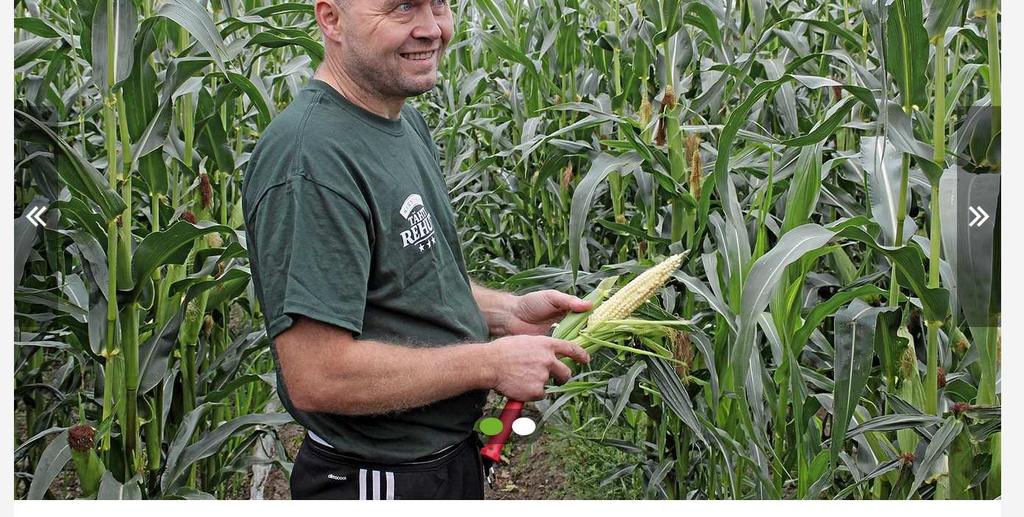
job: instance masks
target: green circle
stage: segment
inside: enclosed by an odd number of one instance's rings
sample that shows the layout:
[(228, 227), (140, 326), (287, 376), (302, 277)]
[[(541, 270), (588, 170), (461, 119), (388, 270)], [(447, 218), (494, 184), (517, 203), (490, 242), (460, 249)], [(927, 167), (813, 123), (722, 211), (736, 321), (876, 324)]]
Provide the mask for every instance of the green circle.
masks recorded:
[(493, 417), (488, 417), (483, 419), (479, 423), (479, 428), (481, 433), (488, 436), (494, 436), (499, 434), (503, 430), (503, 425), (500, 419)]

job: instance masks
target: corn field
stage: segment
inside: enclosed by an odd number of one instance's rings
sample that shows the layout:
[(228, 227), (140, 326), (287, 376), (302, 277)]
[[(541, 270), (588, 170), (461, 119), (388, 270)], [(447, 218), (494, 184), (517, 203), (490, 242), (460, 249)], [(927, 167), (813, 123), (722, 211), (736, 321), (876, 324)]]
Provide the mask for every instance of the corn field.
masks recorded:
[[(625, 281), (668, 256), (682, 254), (681, 265), (649, 302), (606, 334), (591, 363), (537, 406), (544, 431), (561, 433), (597, 452), (616, 448), (628, 460), (606, 473), (601, 485), (641, 499), (992, 499), (1000, 496), (1000, 370), (998, 213), (987, 227), (987, 261), (957, 262), (958, 233), (968, 226), (955, 201), (957, 174), (997, 175), (1000, 171), (1000, 21), (998, 0), (461, 0), (453, 2), (456, 34), (441, 63), (438, 89), (413, 100), (433, 128), (471, 277), (484, 284), (516, 292), (553, 288), (583, 296), (613, 276)], [(15, 496), (19, 498), (246, 498), (255, 469), (291, 470), (280, 428), (292, 420), (278, 402), (270, 348), (250, 279), (239, 191), (248, 156), (263, 129), (307, 82), (324, 54), (311, 3), (256, 0), (17, 0), (15, 8), (15, 393)]]

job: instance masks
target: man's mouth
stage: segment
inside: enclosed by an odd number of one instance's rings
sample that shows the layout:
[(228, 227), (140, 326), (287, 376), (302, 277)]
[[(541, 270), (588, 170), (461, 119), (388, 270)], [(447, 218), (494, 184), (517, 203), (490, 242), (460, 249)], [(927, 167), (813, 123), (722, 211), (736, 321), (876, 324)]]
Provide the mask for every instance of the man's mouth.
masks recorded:
[(431, 51), (411, 53), (399, 53), (403, 58), (414, 61), (423, 61), (431, 59), (437, 51), (432, 49)]

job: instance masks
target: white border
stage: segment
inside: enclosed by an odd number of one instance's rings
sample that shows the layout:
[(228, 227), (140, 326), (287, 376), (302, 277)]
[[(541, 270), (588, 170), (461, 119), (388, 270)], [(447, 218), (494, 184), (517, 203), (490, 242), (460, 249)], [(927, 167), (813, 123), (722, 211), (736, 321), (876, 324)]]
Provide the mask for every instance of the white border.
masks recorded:
[(14, 193), (13, 168), (13, 98), (14, 94), (13, 73), (13, 63), (14, 8), (9, 6), (8, 14), (4, 18), (0, 51), (3, 69), (12, 71), (12, 76), (0, 84), (0, 104), (6, 115), (0, 126), (0, 140), (2, 148), (0, 158), (7, 180), (0, 181), (0, 197), (10, 220), (2, 225), (3, 242), (8, 243), (8, 251), (2, 254), (2, 282), (0, 286), (1, 314), (3, 342), (10, 343), (3, 349), (0, 372), (0, 391), (3, 395), (0, 399), (0, 428), (5, 439), (0, 446), (0, 473), (0, 496), (6, 501), (12, 501), (14, 496), (13, 489), (14, 416), (13, 393), (14, 349), (13, 344), (14, 296), (13, 273), (13, 197)]
[(1002, 203), (1001, 208), (1002, 252), (1002, 344), (1002, 376), (1001, 380), (1002, 424), (1002, 475), (1003, 513), (1010, 515), (1010, 507), (1015, 507), (1013, 514), (1020, 515), (1024, 502), (1024, 494), (1017, 492), (1022, 480), (1020, 463), (1024, 456), (1019, 442), (1021, 423), (1020, 383), (1016, 377), (1016, 369), (1021, 367), (1022, 349), (1018, 346), (1024, 336), (1024, 302), (1018, 294), (1023, 287), (1021, 271), (1017, 267), (1022, 247), (1017, 230), (1024, 224), (1024, 203), (1016, 202), (1024, 192), (1024, 182), (1019, 174), (1024, 170), (1024, 148), (1016, 146), (1024, 135), (1024, 110), (1016, 95), (1024, 77), (1024, 61), (1020, 52), (1024, 49), (1024, 34), (1017, 32), (1018, 26), (1024, 18), (1024, 5), (1018, 0), (1003, 0), (1002, 5), (1002, 118), (1003, 129), (1002, 146)]

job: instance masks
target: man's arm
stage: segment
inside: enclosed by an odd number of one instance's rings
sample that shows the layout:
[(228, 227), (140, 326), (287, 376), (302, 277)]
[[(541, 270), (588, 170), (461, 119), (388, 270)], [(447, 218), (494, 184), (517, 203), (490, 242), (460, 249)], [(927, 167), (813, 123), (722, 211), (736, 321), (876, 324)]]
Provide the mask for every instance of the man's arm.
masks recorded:
[(511, 294), (481, 286), (471, 281), (472, 293), (487, 324), (491, 336), (496, 337), (510, 334), (507, 327), (517, 297)]
[(572, 372), (558, 359), (565, 356), (582, 363), (590, 361), (587, 353), (575, 343), (542, 336), (512, 336), (491, 342), (424, 348), (414, 348), (366, 340), (355, 340), (348, 331), (306, 317), (298, 317), (294, 324), (275, 338), (274, 342), (289, 396), (297, 409), (308, 412), (322, 412), (354, 415), (383, 413), (422, 406), (475, 389), (494, 389), (506, 396), (519, 400), (539, 400), (545, 396), (544, 387), (551, 376), (560, 384), (568, 380)]
[(486, 321), (491, 337), (514, 335), (545, 335), (554, 324), (562, 320), (569, 311), (583, 312), (591, 309), (592, 303), (555, 290), (543, 290), (519, 296), (491, 289), (471, 283), (472, 293)]

